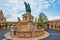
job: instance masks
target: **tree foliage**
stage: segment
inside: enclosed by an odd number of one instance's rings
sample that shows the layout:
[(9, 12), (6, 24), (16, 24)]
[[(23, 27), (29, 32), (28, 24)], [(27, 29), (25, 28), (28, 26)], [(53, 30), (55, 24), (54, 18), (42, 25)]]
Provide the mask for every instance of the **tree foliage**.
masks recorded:
[(46, 15), (42, 12), (39, 14), (38, 21), (38, 23), (41, 25), (46, 24), (48, 21), (48, 19)]
[(9, 26), (9, 22), (5, 22), (4, 24), (6, 28)]

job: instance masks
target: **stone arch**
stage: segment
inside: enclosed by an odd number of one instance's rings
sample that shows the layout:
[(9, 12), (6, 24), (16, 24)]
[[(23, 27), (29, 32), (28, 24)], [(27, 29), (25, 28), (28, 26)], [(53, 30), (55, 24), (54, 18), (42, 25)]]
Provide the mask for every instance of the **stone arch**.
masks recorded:
[(59, 28), (60, 30), (60, 26), (59, 24)]
[(47, 27), (48, 29), (50, 28), (48, 27)]
[(9, 24), (9, 29), (12, 29), (13, 28), (13, 24)]
[(1, 29), (5, 29), (6, 28), (4, 24), (0, 24), (0, 27)]
[(55, 23), (55, 30), (57, 26), (56, 25)]
[(49, 24), (46, 25), (49, 27)]
[(48, 30), (50, 25), (48, 24), (47, 24), (47, 25)]
[(1, 30), (1, 26), (0, 24), (0, 28)]
[(51, 29), (53, 29), (53, 24), (51, 24)]

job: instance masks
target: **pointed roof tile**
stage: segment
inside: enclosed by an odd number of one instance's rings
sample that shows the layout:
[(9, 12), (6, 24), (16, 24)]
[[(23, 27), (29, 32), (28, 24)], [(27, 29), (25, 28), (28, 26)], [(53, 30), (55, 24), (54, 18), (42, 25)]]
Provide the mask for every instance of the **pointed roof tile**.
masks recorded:
[(0, 10), (0, 17), (4, 17), (2, 10)]

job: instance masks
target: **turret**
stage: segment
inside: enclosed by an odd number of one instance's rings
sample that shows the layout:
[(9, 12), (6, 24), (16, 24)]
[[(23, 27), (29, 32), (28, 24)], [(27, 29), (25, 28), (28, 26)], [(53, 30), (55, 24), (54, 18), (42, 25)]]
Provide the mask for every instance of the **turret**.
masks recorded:
[(2, 9), (0, 12), (0, 22), (2, 22), (6, 21), (6, 19), (3, 14)]
[(22, 15), (23, 19), (23, 21), (26, 21), (24, 22), (29, 21), (33, 21), (34, 18), (31, 14), (27, 13)]
[(2, 10), (0, 12), (0, 17), (4, 17)]
[(19, 17), (18, 16), (18, 21), (21, 21)]

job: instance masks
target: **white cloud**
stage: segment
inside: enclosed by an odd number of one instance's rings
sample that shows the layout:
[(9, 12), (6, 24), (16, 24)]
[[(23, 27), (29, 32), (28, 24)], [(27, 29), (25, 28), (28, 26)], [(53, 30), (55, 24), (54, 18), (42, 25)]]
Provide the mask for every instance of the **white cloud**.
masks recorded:
[(24, 14), (24, 12), (23, 12), (19, 14), (18, 13), (18, 17), (22, 20), (22, 14)]
[(18, 3), (18, 0), (7, 0), (7, 2), (12, 3)]
[(11, 9), (13, 10), (8, 10), (8, 14), (12, 15), (11, 16), (11, 18), (16, 18), (17, 16), (18, 11), (17, 13), (18, 10), (15, 8)]
[[(6, 3), (5, 2), (6, 10), (9, 10), (7, 11), (9, 15), (11, 15), (12, 20), (13, 19), (17, 19), (17, 17), (21, 17), (24, 12), (20, 12), (20, 13), (19, 15), (18, 10), (22, 11), (20, 10), (25, 10), (25, 7), (24, 2), (26, 2), (30, 4), (33, 14), (36, 15), (33, 13), (37, 13), (43, 10), (44, 9), (48, 9), (51, 4), (50, 3), (51, 1), (51, 3), (55, 2), (55, 0), (51, 0), (50, 2), (45, 0), (7, 0), (5, 1)], [(2, 0), (2, 2), (3, 2), (3, 1)], [(5, 12), (5, 14), (6, 14), (6, 13)]]
[(57, 0), (51, 0), (51, 3), (53, 3)]
[[(12, 14), (13, 12), (10, 14), (12, 17), (7, 19), (7, 21), (18, 21), (18, 16), (22, 20), (22, 14), (24, 14), (24, 12), (21, 13), (19, 14), (18, 14), (15, 12), (15, 14)], [(11, 14), (12, 14), (12, 15)]]
[(15, 19), (11, 18), (10, 18), (9, 18), (5, 21), (15, 21), (13, 22), (18, 21), (15, 17)]
[(50, 2), (45, 1), (44, 3), (46, 4)]
[(51, 4), (47, 4), (45, 5), (44, 3), (45, 8), (48, 9), (48, 8), (50, 5)]
[(58, 15), (47, 14), (47, 16), (49, 20), (53, 20), (60, 19), (60, 15), (56, 16)]

